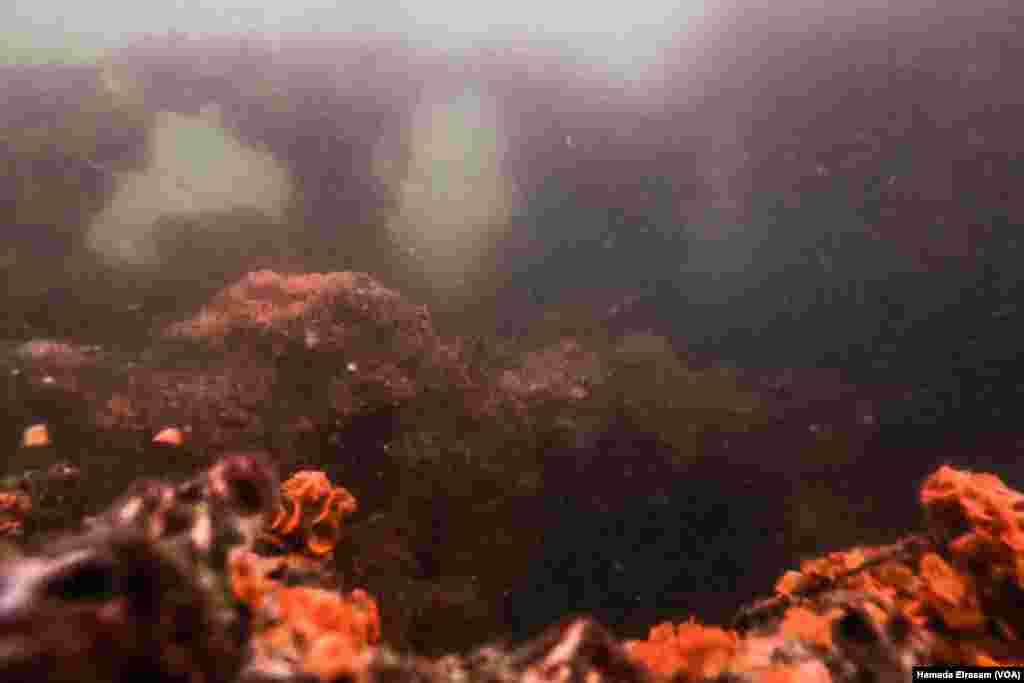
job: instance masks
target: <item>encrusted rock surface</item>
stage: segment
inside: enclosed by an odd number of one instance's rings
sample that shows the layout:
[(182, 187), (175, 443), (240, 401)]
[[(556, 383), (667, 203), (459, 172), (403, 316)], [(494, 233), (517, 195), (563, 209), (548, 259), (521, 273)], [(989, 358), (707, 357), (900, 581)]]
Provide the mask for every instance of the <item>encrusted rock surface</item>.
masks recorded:
[[(441, 339), (427, 312), (363, 274), (285, 275), (260, 270), (222, 291), (192, 317), (162, 330), (142, 354), (40, 339), (2, 349), (6, 414), (12, 444), (0, 481), (0, 524), (6, 536), (27, 548), (6, 547), (19, 582), (26, 567), (56, 576), (83, 557), (135, 553), (133, 561), (186, 586), (173, 600), (221, 605), (196, 626), (213, 649), (225, 628), (225, 654), (193, 653), (199, 673), (166, 672), (142, 655), (133, 665), (169, 680), (416, 678), (508, 679), (679, 676), (694, 679), (786, 677), (849, 681), (866, 671), (898, 677), (915, 661), (1013, 662), (1023, 624), (1011, 608), (1021, 598), (1017, 496), (992, 477), (942, 469), (927, 483), (922, 496), (932, 527), (890, 546), (831, 553), (781, 577), (774, 596), (742, 613), (733, 628), (707, 628), (690, 621), (702, 583), (751, 596), (725, 573), (763, 558), (753, 543), (777, 544), (780, 531), (730, 500), (786, 484), (758, 453), (734, 456), (746, 469), (698, 458), (702, 428), (731, 438), (759, 420), (758, 400), (724, 367), (697, 368), (657, 335), (636, 332), (619, 338), (567, 337), (530, 348)], [(10, 613), (11, 672), (48, 662), (54, 678), (117, 680), (112, 664), (82, 673), (72, 663), (84, 651), (112, 660), (163, 645), (127, 637), (121, 650), (110, 643), (133, 617), (104, 618), (125, 607), (105, 594), (88, 604), (47, 597)], [(93, 638), (35, 638), (34, 630), (63, 611)], [(647, 641), (620, 644), (593, 621), (597, 609), (601, 620), (632, 635), (667, 616), (683, 624), (657, 626)], [(641, 537), (658, 568), (620, 581)], [(229, 504), (224, 481), (275, 480), (277, 470), (289, 477), (283, 486), (241, 487)], [(533, 639), (581, 598), (591, 613)], [(215, 562), (195, 549), (227, 528)], [(519, 608), (524, 594), (553, 607), (551, 613)], [(237, 506), (266, 511), (239, 525)], [(48, 548), (51, 532), (82, 532)], [(639, 601), (635, 577), (653, 577)], [(527, 645), (480, 645), (504, 636)], [(194, 646), (157, 632), (178, 651)], [(211, 658), (234, 667), (230, 672), (201, 663)], [(108, 566), (104, 582), (128, 582)], [(555, 586), (560, 575), (587, 586)], [(590, 669), (576, 662), (588, 656), (601, 660)], [(632, 669), (614, 669), (629, 653)], [(736, 441), (756, 446), (756, 432)], [(217, 595), (234, 595), (227, 611)]]
[(661, 674), (692, 680), (849, 681), (906, 681), (914, 665), (1021, 666), (1024, 662), (1020, 598), (1024, 591), (1024, 545), (1020, 540), (1024, 514), (1019, 503), (1024, 497), (991, 474), (962, 472), (943, 465), (924, 482), (920, 497), (929, 521), (927, 532), (887, 547), (868, 547), (830, 553), (782, 576), (775, 586), (776, 595), (743, 611), (730, 631), (692, 623), (664, 623), (652, 628), (647, 640), (628, 643), (631, 655)]
[(1018, 599), (1024, 582), (1020, 495), (993, 476), (940, 468), (923, 485), (921, 498), (929, 519), (928, 531), (891, 546), (831, 553), (779, 578), (774, 596), (741, 612), (732, 628), (706, 627), (692, 621), (654, 626), (647, 640), (621, 642), (589, 617), (568, 618), (521, 645), (484, 644), (466, 653), (431, 658), (398, 653), (381, 641), (380, 606), (365, 590), (349, 587), (315, 548), (258, 550), (258, 539), (275, 528), (281, 513), (302, 519), (302, 502), (339, 489), (316, 473), (302, 473), (279, 488), (277, 473), (265, 456), (255, 452), (226, 454), (198, 476), (179, 483), (140, 481), (102, 514), (83, 520), (81, 531), (0, 555), (0, 675), (4, 680), (97, 681), (331, 681), (544, 682), (764, 681), (802, 683), (907, 680), (912, 666), (932, 664), (1023, 665)]

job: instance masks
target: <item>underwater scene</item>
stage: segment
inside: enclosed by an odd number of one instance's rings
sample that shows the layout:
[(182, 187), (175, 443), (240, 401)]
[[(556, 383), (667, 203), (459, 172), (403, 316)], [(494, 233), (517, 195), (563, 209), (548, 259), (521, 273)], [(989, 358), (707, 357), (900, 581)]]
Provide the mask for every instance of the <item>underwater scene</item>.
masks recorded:
[(644, 0), (635, 4), (386, 2), (364, 7), (320, 0), (211, 0), (204, 4), (9, 0), (0, 16), (0, 682), (318, 683), (904, 683), (922, 666), (1024, 666), (1024, 340), (1019, 331), (1024, 259), (1024, 7), (1009, 0), (780, 0)]

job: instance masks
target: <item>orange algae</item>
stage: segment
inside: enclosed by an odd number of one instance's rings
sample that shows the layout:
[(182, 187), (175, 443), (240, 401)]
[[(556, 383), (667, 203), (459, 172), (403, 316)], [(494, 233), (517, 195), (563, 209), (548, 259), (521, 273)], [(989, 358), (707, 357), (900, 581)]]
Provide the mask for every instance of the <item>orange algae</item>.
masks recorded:
[(346, 488), (333, 486), (324, 473), (319, 471), (300, 471), (282, 484), (279, 508), (269, 526), (270, 537), (281, 541), (290, 540), (316, 557), (322, 557), (332, 552), (340, 537), (342, 519), (357, 510), (357, 501)]
[(264, 596), (278, 589), (280, 585), (268, 576), (281, 566), (281, 561), (276, 558), (266, 558), (247, 550), (238, 550), (230, 554), (228, 560), (228, 572), (229, 584), (233, 595), (240, 601), (251, 606)]
[(381, 639), (381, 624), (378, 606), (374, 598), (362, 589), (342, 593), (322, 588), (306, 586), (290, 587), (271, 577), (286, 567), (308, 569), (317, 562), (306, 558), (307, 567), (302, 567), (302, 556), (265, 557), (248, 550), (237, 550), (229, 556), (229, 578), (231, 590), (236, 599), (248, 606), (252, 613), (252, 647), (257, 665), (272, 670), (276, 661), (292, 662), (302, 671), (327, 681), (353, 675), (364, 667), (372, 649)]
[(870, 549), (857, 548), (846, 552), (832, 552), (820, 558), (803, 562), (799, 571), (788, 571), (775, 583), (775, 590), (778, 594), (789, 596), (805, 591), (815, 586), (824, 585), (845, 574), (853, 572), (860, 568), (875, 551)]
[(631, 641), (626, 644), (629, 654), (636, 660), (644, 664), (656, 673), (669, 675), (679, 672), (684, 672), (693, 677), (712, 678), (720, 674), (735, 654), (738, 637), (734, 632), (714, 627), (703, 626), (692, 620), (676, 626), (667, 622), (651, 628), (647, 641)]
[(285, 620), (306, 621), (311, 629), (347, 637), (350, 642), (362, 649), (376, 642), (380, 639), (380, 620), (376, 602), (364, 590), (356, 589), (346, 595), (323, 589), (306, 587), (294, 587), (281, 589), (275, 595), (279, 607), (283, 609)]
[(818, 614), (804, 607), (793, 607), (786, 611), (783, 618), (782, 627), (783, 632), (790, 636), (799, 638), (807, 642), (829, 649), (833, 645), (832, 636), (832, 621), (837, 616), (838, 610), (831, 610), (824, 615)]
[(371, 649), (380, 639), (380, 617), (376, 601), (363, 590), (357, 589), (345, 595), (324, 589), (305, 587), (282, 587), (257, 599), (254, 605), (254, 627), (253, 646), (258, 658), (298, 661), (301, 669), (326, 681), (361, 670)]
[[(839, 605), (853, 597), (866, 619), (882, 632), (897, 619), (909, 625), (915, 636), (888, 645), (893, 648), (916, 648), (931, 664), (1024, 665), (1020, 636), (1024, 631), (1024, 614), (1019, 611), (1019, 596), (1024, 584), (1024, 496), (1006, 486), (997, 476), (941, 468), (926, 479), (919, 498), (927, 513), (929, 527), (927, 536), (910, 537), (893, 546), (836, 552), (802, 563), (799, 571), (787, 571), (775, 584), (776, 597), (759, 604), (758, 610), (775, 610), (772, 633), (737, 633), (699, 626), (692, 622), (675, 627), (669, 622), (652, 628), (646, 641), (628, 643), (629, 654), (659, 674), (707, 677), (721, 671), (757, 671), (759, 681), (814, 681), (818, 672), (808, 662), (790, 666), (770, 665), (768, 653), (787, 643), (800, 642), (812, 651), (837, 652), (836, 626), (844, 611)], [(708, 643), (717, 643), (715, 652), (724, 656), (707, 669), (700, 657)]]
[(759, 674), (757, 683), (832, 683), (832, 678), (827, 669), (822, 665), (816, 663), (812, 665), (774, 665)]
[(353, 674), (363, 667), (371, 647), (380, 640), (381, 633), (379, 609), (375, 600), (360, 588), (344, 594), (317, 587), (287, 587), (269, 577), (283, 569), (311, 569), (333, 550), (340, 535), (342, 518), (357, 509), (356, 499), (345, 488), (333, 486), (325, 474), (319, 471), (300, 471), (281, 484), (277, 511), (265, 530), (272, 539), (297, 545), (305, 554), (294, 554), (278, 557), (263, 557), (248, 551), (234, 554), (231, 559), (231, 588), (237, 598), (251, 607), (254, 617), (254, 649), (257, 659), (298, 662), (300, 670), (326, 681)]
[[(850, 571), (865, 564), (865, 560), (881, 558), (877, 550), (834, 553), (801, 567), (802, 580), (785, 576), (776, 587), (779, 594), (794, 595), (794, 587), (805, 586), (816, 579), (835, 578), (833, 590), (857, 590), (891, 604), (911, 622), (930, 631), (933, 623), (942, 622), (942, 633), (932, 633), (935, 656), (949, 662), (1017, 664), (1022, 660), (1013, 652), (1022, 623), (1021, 615), (1004, 613), (1013, 602), (1008, 580), (1019, 581), (1017, 569), (1021, 563), (1021, 520), (1017, 509), (1024, 510), (1024, 496), (1006, 487), (999, 478), (989, 474), (976, 474), (942, 467), (927, 479), (922, 488), (921, 501), (928, 515), (931, 536), (939, 541), (916, 557), (893, 557), (877, 563), (868, 562), (863, 571)], [(993, 638), (990, 634), (994, 625), (1011, 637)], [(800, 620), (789, 623), (800, 630)]]
[(998, 477), (990, 474), (964, 472), (943, 466), (924, 483), (921, 496), (931, 526), (945, 544), (944, 561), (922, 557), (921, 573), (929, 588), (921, 601), (959, 634), (958, 642), (949, 644), (952, 653), (974, 663), (993, 661), (1006, 665), (1023, 663), (1018, 636), (1024, 631), (1024, 618), (1019, 609), (1019, 597), (1024, 578), (1024, 495), (1007, 487)]
[[(949, 467), (942, 467), (925, 482), (921, 498), (933, 526), (941, 530), (954, 554), (969, 553), (980, 554), (1000, 564), (1012, 564), (1016, 570), (1017, 554), (1024, 550), (1024, 529), (1021, 524), (1024, 513), (1024, 495), (1009, 488), (997, 477), (989, 474), (978, 474), (956, 471)], [(1024, 587), (1024, 580), (1014, 572), (1017, 582)]]

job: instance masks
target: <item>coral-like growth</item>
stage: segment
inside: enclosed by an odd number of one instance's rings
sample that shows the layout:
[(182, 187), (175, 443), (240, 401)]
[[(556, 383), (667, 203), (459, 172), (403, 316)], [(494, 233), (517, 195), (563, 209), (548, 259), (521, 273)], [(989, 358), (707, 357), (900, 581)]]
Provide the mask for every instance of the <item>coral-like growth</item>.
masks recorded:
[[(1004, 562), (1024, 549), (1024, 495), (1009, 488), (997, 477), (992, 474), (961, 472), (944, 465), (924, 483), (921, 498), (934, 530), (941, 533), (953, 553), (980, 552), (985, 556)], [(1019, 579), (1024, 583), (1024, 575)]]
[(1019, 640), (1024, 631), (1024, 616), (1016, 607), (1024, 594), (1024, 495), (1007, 487), (998, 477), (989, 474), (962, 472), (943, 466), (925, 482), (921, 496), (933, 533), (942, 544), (938, 552), (924, 555), (919, 562), (921, 589), (914, 611), (920, 620), (937, 617), (956, 637), (945, 639), (944, 658), (981, 664), (1024, 664), (1024, 655), (1020, 655)]
[(584, 350), (575, 339), (564, 339), (556, 346), (525, 354), (521, 368), (517, 370), (504, 370), (499, 379), (500, 387), (515, 396), (525, 398), (544, 396), (564, 400), (581, 400), (589, 395), (586, 385), (589, 380), (593, 380), (600, 370), (600, 362), (595, 352)]
[(437, 343), (426, 308), (406, 303), (396, 292), (385, 288), (369, 275), (351, 272), (317, 273), (288, 276), (265, 270), (250, 273), (239, 282), (223, 290), (192, 319), (172, 325), (167, 331), (169, 336), (200, 340), (221, 349), (230, 337), (252, 338), (252, 333), (271, 336), (277, 346), (299, 339), (307, 349), (350, 353), (365, 331), (367, 322), (372, 324), (374, 334), (388, 334), (387, 347), (404, 356), (419, 355), (426, 349), (433, 350)]
[(732, 680), (801, 683), (830, 683), (841, 680), (909, 680), (910, 667), (929, 661), (928, 636), (913, 626), (899, 610), (869, 594), (836, 590), (785, 609), (783, 615), (761, 623), (756, 630), (747, 632), (731, 631), (689, 623), (675, 627), (669, 623), (653, 627), (647, 640), (628, 644), (630, 655), (661, 675), (679, 677), (683, 680)]
[(265, 528), (265, 535), (285, 546), (299, 549), (300, 553), (277, 557), (262, 557), (246, 550), (236, 550), (229, 560), (229, 581), (234, 596), (248, 606), (253, 618), (252, 627), (251, 660), (246, 670), (253, 675), (285, 670), (314, 675), (326, 682), (355, 674), (366, 662), (371, 646), (380, 639), (380, 617), (376, 602), (365, 591), (357, 589), (345, 594), (313, 586), (289, 586), (299, 576), (313, 581), (322, 578), (320, 560), (334, 549), (340, 535), (342, 517), (356, 511), (357, 501), (345, 488), (333, 486), (324, 473), (317, 471), (299, 471), (281, 485), (276, 512)]
[[(320, 472), (301, 473), (281, 486), (267, 458), (259, 452), (238, 452), (225, 455), (199, 476), (178, 485), (156, 480), (139, 482), (102, 514), (86, 520), (86, 533), (58, 540), (39, 555), (12, 558), (0, 566), (0, 677), (4, 680), (103, 681), (140, 680), (227, 683), (244, 671), (255, 677), (281, 673), (298, 678), (313, 675), (327, 681), (357, 672), (380, 637), (380, 617), (376, 602), (361, 589), (342, 594), (321, 587), (293, 585), (303, 577), (323, 583), (316, 561), (303, 566), (293, 557), (260, 557), (251, 550), (259, 530), (270, 527), (282, 493), (295, 517), (285, 515), (281, 523), (316, 552), (334, 544), (342, 515), (355, 509), (355, 501), (346, 490), (332, 486)], [(10, 512), (23, 510), (25, 503), (18, 493), (0, 499)], [(252, 614), (251, 629), (243, 628), (245, 610)], [(239, 639), (249, 635), (248, 647)]]
[[(716, 671), (771, 680), (848, 680), (869, 675), (878, 680), (905, 680), (914, 662), (985, 665), (1021, 665), (1020, 634), (1024, 632), (1024, 619), (1017, 608), (1024, 585), (1024, 495), (1010, 489), (997, 477), (941, 468), (925, 482), (920, 497), (929, 519), (929, 535), (908, 538), (894, 546), (835, 552), (803, 564), (799, 571), (788, 572), (776, 583), (776, 596), (740, 614), (734, 656)], [(719, 643), (717, 653), (726, 652), (732, 634), (685, 623), (678, 628), (665, 624), (653, 628), (647, 641), (630, 644), (631, 655), (659, 672), (701, 678), (710, 675), (701, 662), (709, 643)]]
[(415, 396), (425, 383), (432, 382), (459, 389), (475, 408), (483, 408), (489, 397), (476, 396), (481, 390), (470, 376), (459, 342), (444, 342), (435, 332), (428, 307), (407, 302), (398, 292), (387, 288), (368, 274), (353, 272), (309, 273), (286, 276), (269, 270), (255, 271), (215, 295), (212, 300), (190, 319), (168, 326), (166, 339), (188, 339), (217, 350), (236, 346), (250, 353), (269, 349), (275, 358), (300, 349), (326, 359), (337, 359), (332, 368), (332, 402), (346, 408), (338, 412), (348, 413), (359, 404), (364, 385), (376, 389), (383, 401), (405, 401)]
[(246, 676), (252, 678), (277, 672), (314, 675), (325, 682), (352, 675), (366, 664), (372, 647), (379, 641), (381, 633), (380, 616), (376, 601), (360, 588), (344, 594), (310, 585), (287, 585), (303, 579), (314, 581), (322, 577), (316, 565), (299, 563), (296, 557), (264, 557), (242, 549), (232, 552), (229, 562), (229, 580), (233, 596), (247, 606), (251, 616), (250, 659), (246, 668)]
[(322, 557), (332, 552), (340, 537), (342, 519), (357, 510), (357, 501), (346, 488), (333, 486), (324, 473), (317, 471), (299, 471), (282, 484), (279, 508), (269, 527), (271, 537), (283, 542), (297, 546), (317, 557)]
[(273, 670), (277, 661), (298, 662), (299, 670), (316, 675), (325, 682), (356, 673), (365, 664), (371, 648), (380, 638), (380, 619), (377, 604), (366, 592), (358, 589), (344, 595), (324, 589), (300, 586), (279, 588), (262, 595), (252, 606), (254, 616), (253, 669)]
[(651, 628), (647, 641), (628, 641), (627, 646), (630, 655), (658, 674), (670, 675), (683, 670), (689, 677), (704, 678), (713, 678), (723, 671), (726, 665), (736, 653), (738, 638), (737, 633), (719, 628), (702, 626), (692, 620), (677, 626), (666, 622)]
[[(941, 468), (926, 481), (920, 495), (930, 523), (927, 532), (887, 546), (830, 553), (780, 577), (773, 596), (742, 612), (731, 630), (692, 622), (656, 625), (646, 640), (620, 643), (588, 618), (564, 623), (521, 646), (493, 645), (436, 659), (401, 656), (381, 644), (381, 617), (377, 601), (362, 589), (337, 590), (342, 581), (326, 558), (338, 543), (343, 518), (357, 509), (354, 497), (318, 471), (300, 471), (282, 484), (268, 457), (259, 452), (227, 453), (198, 476), (179, 484), (156, 480), (138, 482), (102, 514), (84, 521), (85, 532), (50, 542), (30, 556), (5, 546), (0, 574), (0, 680), (192, 682), (196, 683), (339, 682), (379, 683), (477, 681), (509, 683), (643, 683), (660, 680), (808, 683), (909, 680), (911, 667), (923, 664), (1022, 665), (1020, 597), (1024, 588), (1023, 497), (994, 476)], [(81, 473), (65, 463), (0, 495), (0, 530), (18, 529), (17, 517), (55, 493), (58, 482), (74, 482)], [(274, 556), (256, 554), (261, 533), (296, 551)]]
[[(271, 390), (275, 380), (274, 369), (229, 356), (223, 360), (219, 369), (181, 371), (134, 367), (116, 379), (116, 389), (105, 399), (95, 404), (95, 418), (97, 425), (105, 429), (157, 432), (169, 423), (185, 425), (190, 433), (197, 435), (204, 444), (222, 447), (238, 442), (241, 435), (260, 433), (264, 428), (261, 419), (261, 408), (271, 397)], [(164, 442), (169, 434), (165, 430), (159, 440)]]

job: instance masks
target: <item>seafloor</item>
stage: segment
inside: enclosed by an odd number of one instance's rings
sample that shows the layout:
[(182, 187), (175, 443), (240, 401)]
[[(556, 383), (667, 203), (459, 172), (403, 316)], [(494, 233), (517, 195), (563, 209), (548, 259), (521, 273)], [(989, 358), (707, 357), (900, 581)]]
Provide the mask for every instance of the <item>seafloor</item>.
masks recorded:
[(679, 353), (654, 334), (559, 339), (533, 350), (440, 336), (428, 311), (360, 273), (288, 275), (258, 270), (221, 291), (191, 316), (166, 326), (147, 349), (137, 353), (38, 338), (3, 349), (5, 456), (0, 489), (0, 530), (5, 536), (0, 574), (0, 679), (64, 681), (552, 680), (713, 680), (904, 681), (912, 665), (931, 663), (1022, 664), (1023, 498), (995, 476), (942, 467), (919, 483), (920, 460), (892, 461), (882, 476), (907, 486), (897, 501), (880, 482), (878, 498), (851, 504), (881, 474), (850, 455), (851, 435), (812, 429), (803, 456), (783, 459), (765, 436), (781, 429), (754, 379)]

